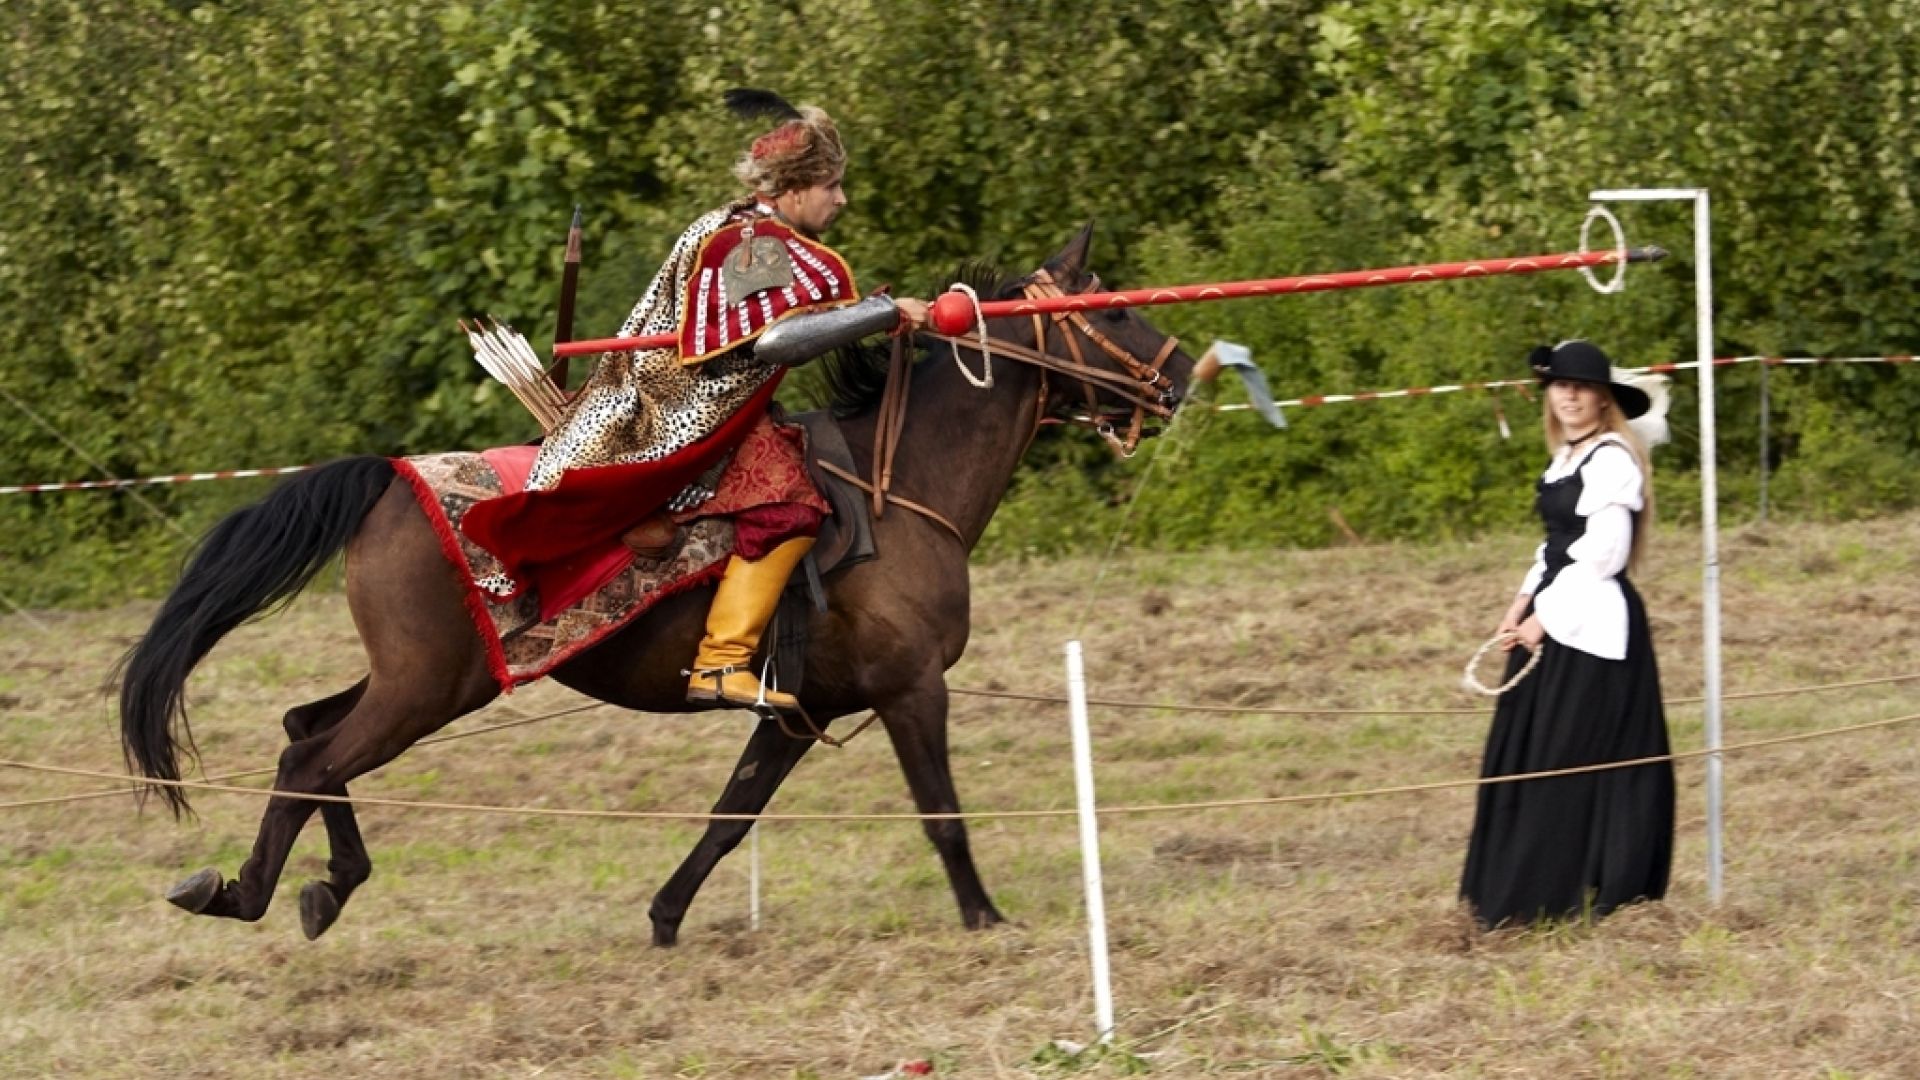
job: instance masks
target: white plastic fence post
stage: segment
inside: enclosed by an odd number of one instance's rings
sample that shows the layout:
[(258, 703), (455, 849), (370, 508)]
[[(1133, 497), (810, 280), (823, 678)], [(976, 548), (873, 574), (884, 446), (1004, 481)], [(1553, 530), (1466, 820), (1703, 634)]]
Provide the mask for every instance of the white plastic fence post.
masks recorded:
[(1098, 1042), (1112, 1041), (1114, 1021), (1104, 903), (1092, 767), (1091, 744), (1081, 643), (1075, 639), (1066, 644), (1066, 660), (1070, 706), (1070, 721), (1080, 837)]
[(758, 931), (761, 926), (761, 864), (759, 844), (759, 825), (757, 821), (750, 827), (748, 836), (750, 872), (749, 890), (750, 930)]
[(1763, 360), (1760, 363), (1759, 391), (1760, 407), (1759, 438), (1759, 465), (1758, 522), (1763, 526), (1767, 524), (1769, 509), (1768, 505), (1770, 420), (1769, 370), (1772, 365)]

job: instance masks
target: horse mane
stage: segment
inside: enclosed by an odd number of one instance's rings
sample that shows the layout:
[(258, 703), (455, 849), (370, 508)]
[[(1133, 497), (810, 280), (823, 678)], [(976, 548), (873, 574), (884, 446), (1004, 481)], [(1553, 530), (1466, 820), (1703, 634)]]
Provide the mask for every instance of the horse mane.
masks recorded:
[[(890, 344), (860, 342), (840, 349), (822, 358), (817, 365), (819, 381), (824, 384), (823, 398), (817, 404), (830, 410), (837, 419), (847, 419), (861, 415), (877, 407), (884, 393), (890, 357)], [(949, 280), (969, 285), (982, 300), (999, 298), (1018, 284), (1018, 278), (987, 259), (971, 259), (961, 264)], [(918, 353), (909, 357), (909, 364), (918, 363)]]

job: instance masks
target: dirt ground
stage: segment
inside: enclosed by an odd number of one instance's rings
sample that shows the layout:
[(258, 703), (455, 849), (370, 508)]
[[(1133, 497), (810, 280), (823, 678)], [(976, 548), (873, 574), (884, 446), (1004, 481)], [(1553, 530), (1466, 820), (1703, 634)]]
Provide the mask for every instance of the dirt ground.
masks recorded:
[[(1678, 844), (1671, 895), (1596, 924), (1476, 934), (1454, 902), (1471, 789), (1103, 819), (1103, 848), (1118, 1023), (1116, 1048), (1073, 1053), (1091, 1037), (1092, 1004), (1073, 818), (976, 821), (973, 851), (1009, 927), (964, 931), (934, 852), (913, 822), (762, 825), (762, 917), (751, 926), (746, 851), (721, 864), (671, 950), (650, 946), (646, 905), (697, 836), (694, 824), (517, 817), (367, 807), (360, 814), (376, 870), (325, 938), (303, 940), (294, 899), (301, 882), (325, 875), (325, 837), (316, 820), (296, 848), (275, 907), (257, 925), (190, 917), (160, 899), (168, 884), (206, 865), (232, 875), (250, 846), (262, 804), (251, 796), (202, 794), (185, 824), (117, 796), (0, 810), (0, 1077), (868, 1077), (922, 1060), (939, 1076), (1911, 1077), (1920, 1074), (1920, 889), (1916, 725), (1903, 725), (1727, 755), (1725, 903), (1706, 898), (1703, 764), (1682, 763)], [(1464, 709), (1436, 715), (1202, 715), (1167, 709), (1093, 709), (1100, 801), (1133, 805), (1353, 790), (1474, 775), (1487, 711), (1454, 684), (1523, 572), (1533, 541), (1517, 536), (1465, 544), (996, 564), (977, 569), (973, 644), (950, 678), (957, 689), (1060, 693), (1063, 641), (1084, 640), (1094, 696), (1175, 704)], [(1726, 686), (1737, 693), (1916, 673), (1920, 515), (1868, 522), (1737, 531), (1724, 540)], [(603, 708), (416, 750), (356, 786), (356, 795), (552, 808), (705, 810), (749, 730), (745, 717), (658, 718)], [(118, 771), (117, 725), (99, 685), (152, 613), (145, 603), (114, 611), (0, 617), (0, 759)], [(284, 709), (348, 686), (363, 667), (340, 596), (321, 593), (228, 639), (189, 684), (206, 774), (271, 766)], [(951, 727), (955, 776), (970, 811), (1073, 805), (1065, 706), (958, 695)], [(770, 808), (790, 812), (907, 812), (912, 808), (884, 736), (874, 730), (843, 750), (815, 749)], [(1687, 533), (1663, 529), (1651, 572), (1640, 574), (1670, 699), (1701, 689), (1699, 555)], [(1727, 702), (1728, 743), (1920, 713), (1920, 680)], [(112, 784), (0, 767), (0, 805), (87, 792)], [(540, 684), (456, 725), (466, 731), (583, 703), (561, 687)], [(1677, 748), (1701, 746), (1702, 709), (1677, 703), (1668, 714)]]

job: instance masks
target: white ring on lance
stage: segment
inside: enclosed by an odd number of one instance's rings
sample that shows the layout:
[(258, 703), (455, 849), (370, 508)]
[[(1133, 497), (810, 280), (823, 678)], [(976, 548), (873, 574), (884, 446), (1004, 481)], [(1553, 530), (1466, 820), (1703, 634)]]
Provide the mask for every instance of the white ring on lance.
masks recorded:
[(1463, 673), (1461, 684), (1463, 689), (1489, 697), (1497, 697), (1510, 690), (1529, 675), (1540, 662), (1543, 648), (1533, 649), (1527, 662), (1509, 681), (1497, 687), (1488, 688), (1479, 679), (1475, 671), (1483, 657), (1496, 646), (1510, 640), (1517, 640), (1513, 634), (1497, 634), (1481, 646), (1468, 662)]
[(1628, 259), (1628, 251), (1623, 228), (1617, 217), (1603, 206), (1596, 205), (1590, 208), (1582, 223), (1580, 235), (1580, 254), (1587, 254), (1591, 250), (1589, 246), (1591, 227), (1596, 219), (1604, 219), (1612, 231), (1617, 258), (1614, 276), (1605, 283), (1600, 282), (1591, 267), (1583, 266), (1578, 269), (1591, 287), (1601, 294), (1611, 294), (1621, 292), (1624, 287), (1624, 276)]
[(980, 301), (975, 290), (967, 284), (958, 282), (951, 285), (948, 291), (962, 293), (968, 298), (974, 311), (979, 341), (979, 348), (983, 357), (983, 377), (976, 377), (965, 365), (959, 353), (956, 340), (949, 342), (956, 365), (967, 380), (976, 388), (991, 390), (994, 384), (993, 371), (993, 356)]

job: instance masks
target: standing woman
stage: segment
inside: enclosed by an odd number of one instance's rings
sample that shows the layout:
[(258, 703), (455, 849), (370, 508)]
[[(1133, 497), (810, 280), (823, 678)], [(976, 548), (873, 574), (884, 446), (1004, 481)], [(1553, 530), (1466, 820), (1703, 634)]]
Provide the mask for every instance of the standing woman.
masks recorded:
[[(1626, 422), (1649, 411), (1648, 393), (1613, 378), (1609, 357), (1588, 341), (1535, 349), (1529, 358), (1544, 387), (1544, 428), (1551, 459), (1537, 486), (1536, 506), (1547, 533), (1523, 585), (1498, 625), (1507, 642), (1509, 681), (1538, 650), (1539, 666), (1499, 699), (1484, 753), (1483, 778), (1666, 755), (1670, 749), (1645, 607), (1626, 573), (1641, 562), (1653, 501), (1647, 446)], [(1483, 928), (1568, 916), (1601, 916), (1628, 902), (1663, 897), (1668, 880), (1674, 821), (1674, 778), (1669, 761), (1637, 767), (1481, 786), (1460, 893)]]

